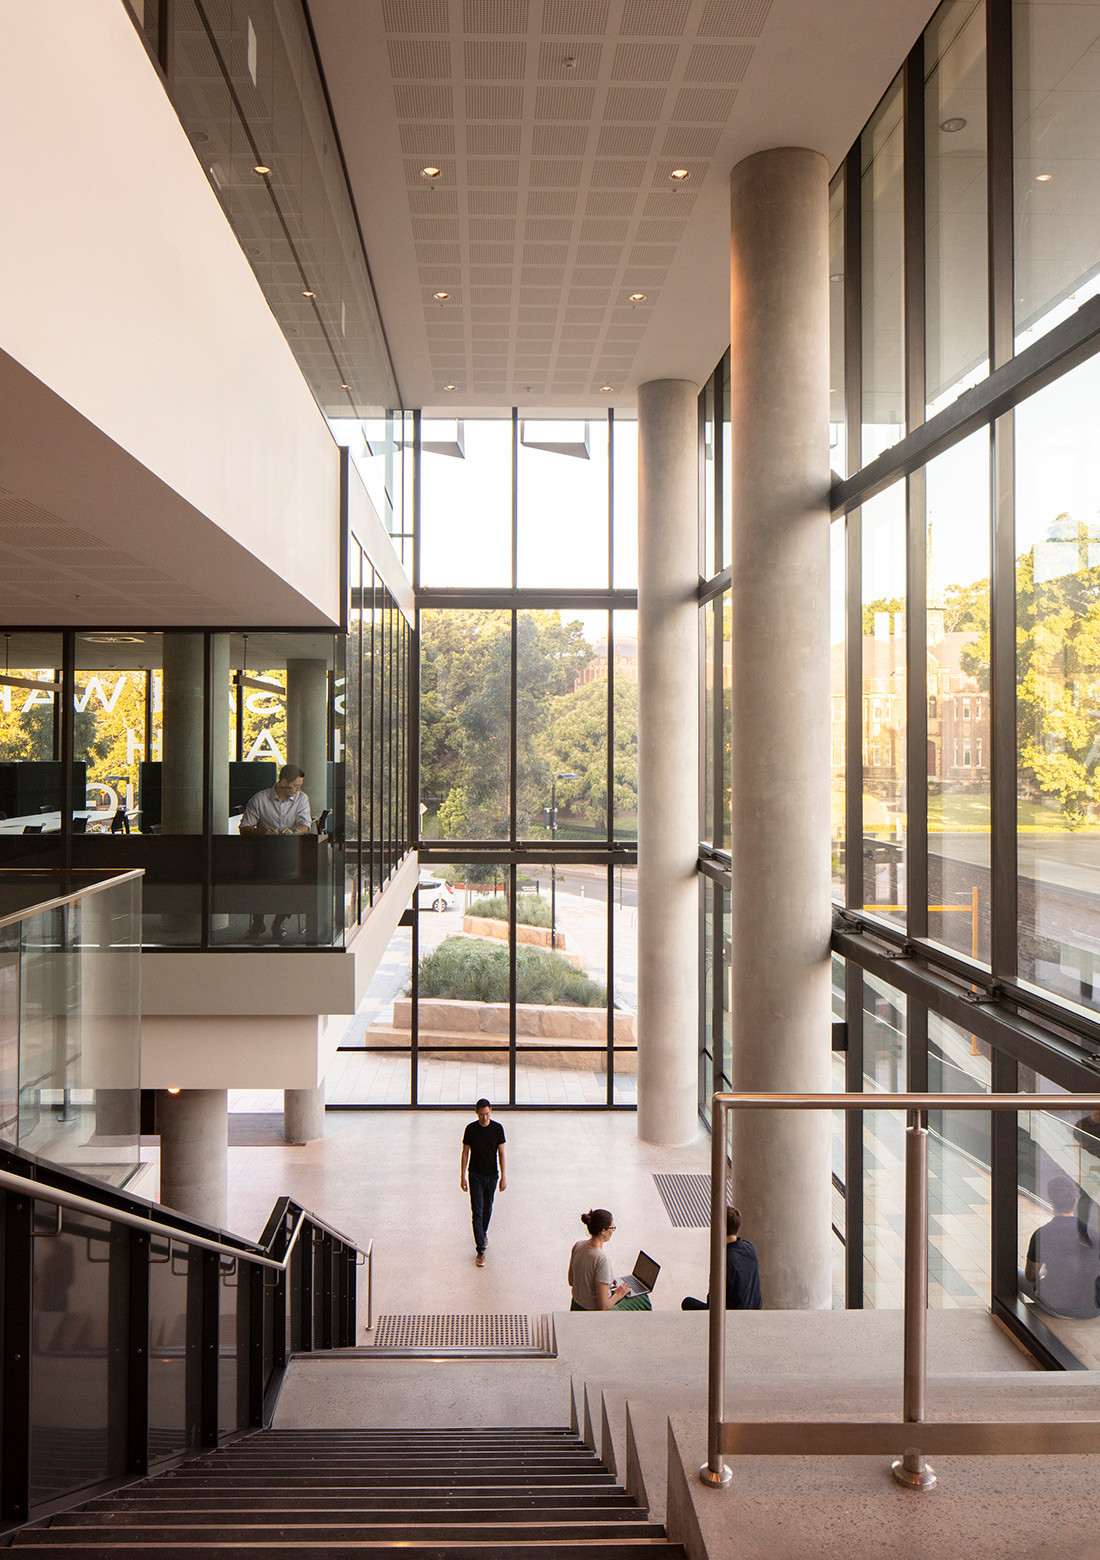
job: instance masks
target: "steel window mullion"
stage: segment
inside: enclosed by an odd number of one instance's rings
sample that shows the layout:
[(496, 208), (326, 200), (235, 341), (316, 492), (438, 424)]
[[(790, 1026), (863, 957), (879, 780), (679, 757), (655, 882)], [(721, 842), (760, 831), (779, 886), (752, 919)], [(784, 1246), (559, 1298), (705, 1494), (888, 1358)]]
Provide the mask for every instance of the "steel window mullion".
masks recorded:
[(926, 725), (927, 707), (927, 577), (926, 479), (923, 468), (908, 479), (906, 497), (907, 525), (906, 549), (907, 553), (906, 641), (907, 657), (906, 700), (906, 872), (907, 930), (912, 937), (928, 936), (928, 790)]
[[(845, 1112), (845, 1304), (847, 1309), (862, 1309), (864, 1305), (864, 1218), (863, 1200), (864, 1166), (862, 1124), (856, 1112)], [(844, 960), (845, 1015), (847, 1034), (847, 1049), (845, 1053), (845, 1091), (854, 1093), (863, 1091), (863, 971), (853, 961)]]
[(990, 641), (990, 714), (992, 742), (990, 811), (992, 902), (990, 966), (993, 977), (1012, 978), (1017, 974), (1018, 936), (1016, 640), (1016, 580), (1014, 494), (1014, 414), (1010, 412), (999, 418), (992, 429), (991, 458), (992, 559)]
[(990, 368), (995, 371), (1013, 358), (1015, 326), (1014, 263), (1014, 192), (1012, 12), (1014, 0), (986, 0), (987, 180), (988, 287)]
[(841, 522), (845, 527), (846, 586), (845, 703), (845, 744), (847, 759), (845, 777), (845, 893), (847, 906), (862, 907), (865, 901), (862, 799), (863, 792), (862, 639), (862, 514), (857, 511)]
[(834, 516), (858, 506), (958, 443), (1100, 352), (1100, 298), (1092, 297), (1081, 303), (1074, 314), (991, 372), (989, 376), (895, 444), (854, 475), (834, 484), (829, 499)]

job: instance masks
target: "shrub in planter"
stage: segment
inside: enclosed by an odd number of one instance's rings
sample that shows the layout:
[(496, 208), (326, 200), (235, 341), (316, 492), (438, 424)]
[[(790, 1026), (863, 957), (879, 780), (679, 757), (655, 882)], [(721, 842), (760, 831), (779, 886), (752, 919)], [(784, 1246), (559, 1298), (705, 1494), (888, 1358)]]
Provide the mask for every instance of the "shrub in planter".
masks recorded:
[[(516, 924), (545, 928), (551, 927), (551, 913), (549, 904), (538, 895), (518, 895), (516, 902)], [(501, 920), (506, 922), (509, 918), (508, 901), (503, 895), (475, 901), (465, 913), (471, 917)]]
[[(509, 992), (509, 949), (487, 939), (451, 936), (419, 962), (419, 992), (422, 997), (447, 1000), (507, 1003)], [(517, 945), (517, 1002), (543, 1006), (562, 1005), (598, 1008), (607, 1006), (607, 988), (580, 972), (567, 960), (549, 949)]]

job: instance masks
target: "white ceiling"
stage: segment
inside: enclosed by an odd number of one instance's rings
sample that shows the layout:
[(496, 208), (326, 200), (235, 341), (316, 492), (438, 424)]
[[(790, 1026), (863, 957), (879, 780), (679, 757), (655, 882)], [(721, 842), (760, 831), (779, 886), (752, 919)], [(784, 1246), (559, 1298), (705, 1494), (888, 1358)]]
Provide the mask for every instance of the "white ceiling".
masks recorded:
[[(728, 343), (728, 173), (740, 158), (782, 144), (814, 147), (836, 168), (935, 7), (927, 0), (625, 0), (308, 0), (403, 401), (439, 415), (510, 407), (583, 412), (634, 405), (637, 384), (658, 376), (704, 380)], [(680, 186), (668, 178), (675, 167), (691, 174)], [(442, 170), (437, 181), (420, 176), (429, 164)]]

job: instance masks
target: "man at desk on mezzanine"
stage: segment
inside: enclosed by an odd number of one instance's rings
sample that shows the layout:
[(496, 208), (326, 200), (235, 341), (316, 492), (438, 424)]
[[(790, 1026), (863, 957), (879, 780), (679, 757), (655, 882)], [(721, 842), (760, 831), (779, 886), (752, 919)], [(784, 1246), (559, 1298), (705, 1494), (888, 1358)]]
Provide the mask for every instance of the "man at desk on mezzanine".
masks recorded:
[[(292, 764), (285, 764), (279, 771), (275, 786), (256, 792), (245, 805), (239, 829), (241, 836), (260, 836), (302, 834), (310, 832), (311, 820), (309, 799), (303, 790), (304, 771)], [(265, 930), (265, 916), (253, 915), (245, 937), (249, 940), (262, 936)], [(284, 927), (285, 915), (274, 915), (271, 934), (276, 941), (281, 941), (285, 935)]]

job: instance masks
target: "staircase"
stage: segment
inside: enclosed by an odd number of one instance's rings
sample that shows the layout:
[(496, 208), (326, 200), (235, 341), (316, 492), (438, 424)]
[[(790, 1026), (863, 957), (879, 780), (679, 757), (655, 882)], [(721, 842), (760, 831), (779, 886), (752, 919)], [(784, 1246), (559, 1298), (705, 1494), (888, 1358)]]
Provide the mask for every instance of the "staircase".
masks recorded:
[(615, 1560), (683, 1560), (683, 1546), (666, 1542), (663, 1526), (651, 1522), (590, 1449), (569, 1428), (263, 1431), (114, 1493), (15, 1532), (11, 1542), (23, 1554), (55, 1555), (58, 1560), (103, 1560), (140, 1551), (157, 1560), (241, 1560), (246, 1553), (285, 1552), (305, 1560), (338, 1560), (365, 1552), (391, 1560), (483, 1560), (554, 1560), (559, 1557), (614, 1555)]

